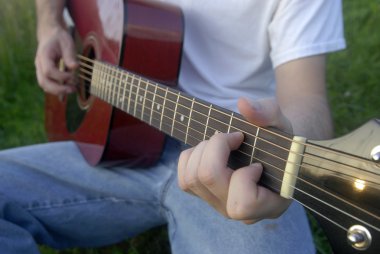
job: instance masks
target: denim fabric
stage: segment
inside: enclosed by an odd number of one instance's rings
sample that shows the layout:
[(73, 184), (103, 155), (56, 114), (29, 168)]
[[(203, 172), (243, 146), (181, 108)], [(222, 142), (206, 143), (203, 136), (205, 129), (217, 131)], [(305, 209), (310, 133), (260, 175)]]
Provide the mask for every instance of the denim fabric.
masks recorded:
[(200, 199), (183, 192), (178, 187), (176, 176), (177, 159), (182, 146), (172, 139), (168, 139), (162, 158), (154, 167), (147, 169), (129, 169), (122, 167), (114, 167), (110, 169), (89, 166), (81, 156), (75, 144), (71, 142), (57, 142), (7, 150), (0, 152), (0, 249), (2, 254), (38, 253), (37, 244), (45, 244), (55, 248), (82, 247), (95, 247), (119, 242), (158, 225), (168, 224), (172, 253), (186, 254), (203, 253), (315, 253), (309, 227), (303, 208), (294, 202), (291, 206), (280, 218), (273, 220), (265, 220), (248, 226), (240, 222), (227, 219), (220, 215)]

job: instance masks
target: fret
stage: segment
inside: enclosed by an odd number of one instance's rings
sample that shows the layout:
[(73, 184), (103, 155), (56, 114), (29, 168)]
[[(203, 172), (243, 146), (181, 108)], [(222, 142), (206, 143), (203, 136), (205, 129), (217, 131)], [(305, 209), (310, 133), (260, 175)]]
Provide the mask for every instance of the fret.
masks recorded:
[(111, 99), (110, 104), (112, 105), (116, 105), (114, 104), (115, 100), (116, 92), (115, 92), (117, 84), (116, 86), (116, 74), (115, 69), (116, 68), (112, 67), (111, 72), (112, 73), (111, 76)]
[(127, 111), (130, 115), (131, 114), (131, 110), (130, 107), (132, 99), (132, 93), (133, 87), (132, 83), (133, 79), (131, 75), (132, 74), (128, 74), (127, 84), (128, 86), (128, 104)]
[(193, 100), (183, 95), (182, 94), (179, 98), (176, 119), (177, 123), (176, 128), (174, 131), (173, 136), (177, 138), (183, 142), (187, 144), (187, 140), (189, 124), (191, 116), (191, 113)]
[[(269, 151), (272, 153), (277, 155), (282, 158), (287, 159), (289, 152), (290, 147), (292, 143), (292, 136), (284, 133), (278, 134), (277, 135), (278, 131), (273, 128), (268, 128), (268, 130), (261, 130), (258, 135), (258, 139), (256, 143), (256, 147), (261, 149), (265, 151)], [(290, 139), (285, 139), (288, 138)]]
[(96, 94), (99, 98), (101, 98), (102, 81), (102, 76), (103, 74), (102, 69), (102, 65), (100, 64), (97, 65), (98, 73), (98, 81), (96, 87), (97, 85)]
[(131, 97), (130, 104), (130, 111), (129, 111), (131, 115), (135, 116), (136, 109), (137, 97), (137, 92), (138, 88), (136, 84), (137, 84), (138, 81), (136, 79), (134, 75), (132, 77), (131, 75), (130, 92), (131, 93), (130, 96)]
[(256, 128), (257, 130), (255, 134), (253, 145), (252, 151), (251, 153), (251, 157), (250, 164), (252, 164), (253, 163), (255, 150), (258, 137), (259, 137), (259, 133), (260, 129), (259, 127)]
[(138, 85), (138, 89), (136, 97), (137, 102), (136, 111), (136, 117), (139, 117), (141, 120), (143, 109), (144, 101), (145, 89), (143, 87), (143, 82), (144, 82), (140, 76), (139, 78)]
[(156, 111), (155, 112), (156, 99), (155, 101), (156, 97), (157, 89), (157, 85), (154, 85), (154, 90), (152, 103), (151, 108), (151, 114), (149, 122), (149, 124), (157, 127), (157, 125), (153, 125), (152, 123), (153, 115), (154, 115)]
[(94, 64), (91, 78), (90, 93), (92, 94), (96, 94), (96, 89), (98, 77), (97, 73), (98, 74), (97, 66), (95, 65)]
[(138, 109), (140, 109), (140, 119), (142, 119), (143, 115), (144, 107), (144, 103), (146, 91), (144, 88), (144, 82), (141, 77), (139, 83), (138, 100)]
[(111, 87), (111, 91), (112, 97), (110, 102), (112, 106), (113, 105), (116, 106), (115, 103), (116, 91), (115, 91), (117, 87), (116, 82), (117, 81), (116, 76), (116, 72), (114, 67), (113, 66), (111, 70), (112, 76)]
[(138, 99), (140, 87), (139, 85), (141, 80), (139, 77), (135, 76), (135, 77), (132, 82), (133, 86), (136, 87), (135, 98), (134, 105), (134, 109), (133, 114), (136, 118), (136, 112), (138, 104)]
[(174, 92), (167, 87), (166, 89), (164, 105), (162, 122), (161, 126), (161, 130), (170, 135), (171, 134), (171, 130), (174, 123), (174, 113), (178, 96), (177, 92)]
[[(206, 137), (206, 135), (209, 123), (210, 117), (210, 115), (212, 108), (213, 105), (211, 103), (209, 106), (209, 111), (208, 111), (206, 123), (205, 128), (203, 139), (204, 140), (206, 140), (207, 135)], [(211, 137), (210, 135), (207, 137)]]
[[(259, 128), (245, 121), (241, 115), (234, 113), (233, 118), (231, 115), (229, 130), (230, 133), (235, 132), (240, 132), (244, 133), (244, 140), (242, 145), (240, 146), (238, 151), (234, 151), (231, 156), (230, 161), (231, 166), (235, 168), (249, 165), (254, 161), (251, 159), (255, 157), (255, 143), (257, 139), (256, 133)], [(239, 155), (239, 151), (244, 155), (243, 156)]]
[(127, 73), (123, 73), (121, 80), (122, 78), (122, 85), (119, 86), (122, 87), (123, 85), (123, 89), (122, 102), (121, 109), (125, 111), (126, 110), (125, 107), (126, 92), (127, 88), (127, 79), (128, 75)]
[(193, 98), (191, 101), (190, 113), (189, 114), (187, 125), (186, 131), (185, 144), (191, 144), (188, 142), (188, 138), (189, 132), (190, 123), (192, 116), (193, 108), (195, 99)]
[(230, 132), (231, 130), (232, 121), (234, 117), (234, 112), (231, 112), (230, 119), (229, 121), (227, 133), (232, 133)]
[(165, 90), (160, 87), (157, 87), (156, 96), (155, 102), (156, 102), (155, 108), (159, 118), (153, 119), (153, 122), (154, 126), (155, 126), (161, 130), (162, 128), (162, 124), (164, 105), (165, 107), (165, 100), (167, 91), (165, 88)]
[(118, 108), (122, 108), (122, 106), (123, 96), (121, 92), (122, 80), (122, 75), (121, 71), (118, 70), (117, 73), (117, 94), (115, 104)]
[(211, 127), (210, 131), (208, 131), (209, 136), (211, 136), (217, 132), (228, 133), (230, 127), (225, 123), (229, 121), (228, 119), (229, 117), (228, 113), (226, 111), (214, 106), (212, 110), (211, 109), (210, 118), (208, 123), (208, 127)]
[(176, 104), (176, 108), (174, 112), (174, 123), (172, 127), (172, 132), (171, 136), (172, 136), (183, 142), (184, 142), (185, 138), (187, 125), (188, 121), (189, 108), (188, 108), (181, 103), (185, 101), (183, 96), (180, 94), (178, 94), (178, 99)]
[[(204, 137), (203, 134), (206, 130), (206, 128), (205, 124), (207, 120), (207, 116), (203, 114), (200, 113), (194, 109), (192, 111), (192, 116), (189, 121), (190, 122), (189, 124), (190, 128), (188, 130), (188, 138), (189, 144), (197, 144), (202, 141)], [(196, 103), (194, 103), (192, 108), (196, 108)]]
[[(258, 127), (255, 126), (245, 121), (242, 116), (236, 113), (235, 113), (230, 122), (232, 126), (228, 128), (230, 133), (235, 132), (240, 132), (244, 133), (244, 142), (239, 149), (252, 159), (256, 155), (254, 154), (255, 148), (255, 143), (257, 139), (256, 135)], [(248, 164), (252, 163), (251, 159), (250, 161), (249, 159)]]
[(148, 113), (144, 114), (144, 116), (143, 120), (148, 123), (151, 124), (151, 120), (153, 107), (154, 97), (154, 92), (155, 86), (153, 85), (148, 81), (146, 83), (146, 92), (145, 101), (144, 99), (145, 106), (144, 107), (145, 111), (149, 111)]
[(105, 89), (106, 77), (107, 77), (106, 74), (106, 69), (104, 64), (102, 64), (101, 71), (102, 72), (101, 79), (101, 91), (100, 98), (105, 99), (105, 91), (106, 87)]
[(145, 118), (144, 119), (144, 114), (146, 103), (147, 89), (147, 85), (146, 81), (142, 81), (140, 85), (141, 85), (141, 89), (144, 95), (143, 94), (142, 108), (141, 115), (141, 119), (144, 120)]
[(107, 98), (107, 90), (108, 74), (108, 70), (106, 65), (104, 65), (104, 69), (103, 84), (103, 97), (102, 97), (105, 101)]
[(165, 90), (164, 90), (157, 85), (156, 86), (156, 91), (155, 102), (152, 120), (152, 125), (159, 129), (160, 129), (161, 124), (161, 120), (163, 113), (163, 107), (165, 94)]
[[(267, 177), (266, 184), (277, 191), (281, 190), (281, 185), (280, 180), (282, 180), (284, 175), (284, 171), (288, 159), (289, 151), (292, 143), (291, 136), (271, 128), (272, 129), (266, 130), (260, 130), (256, 143), (255, 156), (256, 160), (261, 161), (266, 168), (267, 175), (268, 173), (273, 177)], [(287, 135), (291, 140), (286, 139), (284, 135)]]
[[(177, 121), (176, 120), (177, 111), (179, 98), (181, 96), (180, 91), (177, 95), (177, 97), (175, 105), (174, 113), (173, 118), (173, 122), (170, 135), (173, 136), (174, 127), (175, 127)], [(179, 122), (180, 124), (180, 121)]]
[(109, 97), (108, 104), (109, 102), (112, 106), (113, 105), (114, 93), (114, 82), (115, 78), (114, 75), (114, 71), (113, 67), (110, 67), (110, 74), (109, 91)]
[(244, 119), (240, 114), (235, 113), (235, 114), (232, 120), (231, 121), (231, 126), (230, 131), (232, 132), (239, 131), (244, 133), (248, 133), (253, 135), (257, 132), (257, 128), (256, 126), (251, 124), (245, 120)]
[[(206, 135), (207, 127), (206, 129), (209, 114), (211, 109), (211, 107), (202, 103), (202, 102), (196, 100), (193, 106), (193, 116), (194, 121), (191, 121), (190, 125), (194, 130), (191, 132), (194, 138), (195, 137), (198, 141), (197, 140), (198, 144), (201, 141), (206, 139)], [(199, 137), (199, 132), (201, 132), (201, 137)]]
[(98, 71), (97, 74), (98, 78), (96, 84), (96, 91), (95, 89), (94, 94), (100, 98), (101, 96), (102, 80), (102, 65), (100, 64), (96, 64), (96, 67)]
[(91, 85), (90, 89), (91, 93), (96, 95), (98, 96), (100, 91), (101, 75), (101, 65), (100, 65), (97, 63), (95, 63), (94, 66), (94, 70), (97, 71), (93, 74), (93, 78), (95, 75), (95, 81), (91, 83), (94, 85)]
[(111, 83), (112, 85), (112, 70), (110, 66), (109, 65), (107, 70), (108, 74), (108, 78), (106, 83), (107, 89), (107, 97), (106, 101), (109, 102), (110, 102), (112, 94), (111, 92), (112, 90)]

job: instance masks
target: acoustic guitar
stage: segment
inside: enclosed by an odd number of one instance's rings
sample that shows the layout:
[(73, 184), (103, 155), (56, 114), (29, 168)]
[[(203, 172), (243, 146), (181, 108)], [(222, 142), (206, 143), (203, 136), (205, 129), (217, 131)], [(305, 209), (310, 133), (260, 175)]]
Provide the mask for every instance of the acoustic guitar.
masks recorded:
[(193, 147), (217, 132), (243, 132), (245, 136), (244, 142), (239, 149), (231, 153), (229, 165), (236, 168), (247, 165), (255, 161), (263, 163), (264, 171), (260, 183), (283, 196), (301, 204), (318, 218), (336, 253), (380, 253), (380, 175), (380, 120), (373, 120), (350, 134), (340, 138), (324, 141), (315, 141), (281, 132), (275, 129), (258, 127), (246, 121), (241, 115), (193, 97), (173, 88), (177, 81), (181, 56), (184, 22), (181, 11), (174, 7), (160, 4), (134, 0), (127, 1), (115, 0), (110, 1), (71, 0), (66, 3), (75, 25), (73, 34), (78, 50), (80, 62), (78, 92), (72, 95), (61, 97), (46, 95), (46, 126), (49, 140), (75, 140), (84, 157), (91, 165), (121, 163), (143, 166), (151, 165), (159, 158), (165, 139), (165, 135), (169, 135)]

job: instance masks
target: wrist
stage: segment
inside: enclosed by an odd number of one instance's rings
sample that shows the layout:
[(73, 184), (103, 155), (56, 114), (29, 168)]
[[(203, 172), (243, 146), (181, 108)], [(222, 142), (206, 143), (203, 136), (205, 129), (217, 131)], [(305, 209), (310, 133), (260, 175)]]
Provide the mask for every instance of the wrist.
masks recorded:
[(40, 44), (41, 42), (51, 38), (58, 34), (63, 30), (65, 30), (65, 27), (61, 25), (50, 25), (48, 26), (38, 27), (37, 32), (37, 39)]
[(37, 18), (37, 37), (38, 41), (44, 38), (49, 37), (54, 34), (61, 30), (66, 30), (66, 25), (63, 18), (63, 11), (65, 3), (65, 0), (49, 1), (51, 0), (36, 0)]

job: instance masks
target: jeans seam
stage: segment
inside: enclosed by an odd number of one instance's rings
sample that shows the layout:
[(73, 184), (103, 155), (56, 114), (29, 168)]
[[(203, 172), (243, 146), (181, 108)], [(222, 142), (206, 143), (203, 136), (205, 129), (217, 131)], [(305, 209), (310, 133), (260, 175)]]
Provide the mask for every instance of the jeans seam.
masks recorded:
[(161, 193), (159, 203), (160, 201), (160, 212), (163, 217), (167, 219), (167, 223), (169, 223), (169, 220), (172, 220), (173, 225), (174, 223), (173, 231), (171, 237), (172, 240), (174, 236), (176, 228), (176, 223), (175, 219), (170, 210), (165, 204), (165, 200), (168, 192), (171, 185), (174, 181), (176, 179), (175, 174), (172, 174), (166, 183), (163, 187)]
[[(106, 201), (110, 201), (114, 203), (123, 203), (121, 202), (130, 203), (147, 203), (147, 201), (141, 200), (135, 200), (121, 199), (113, 197), (102, 197), (100, 198), (96, 198), (81, 200), (72, 200), (65, 202), (61, 202), (54, 204), (48, 203), (50, 204), (43, 204), (33, 205), (33, 203), (28, 205), (24, 205), (24, 209), (25, 209), (29, 211), (35, 211), (48, 209), (57, 208), (68, 207), (72, 206), (73, 207), (79, 205), (95, 203)], [(149, 203), (151, 202), (150, 200)], [(36, 201), (35, 204), (37, 203)]]

